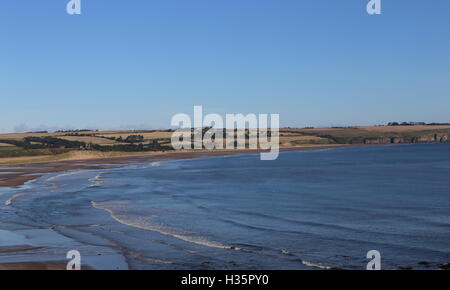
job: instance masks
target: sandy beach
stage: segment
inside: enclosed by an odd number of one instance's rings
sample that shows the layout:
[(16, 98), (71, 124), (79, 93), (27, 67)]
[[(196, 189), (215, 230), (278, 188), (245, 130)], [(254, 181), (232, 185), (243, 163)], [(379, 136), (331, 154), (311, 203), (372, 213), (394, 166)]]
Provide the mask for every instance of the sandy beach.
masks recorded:
[[(103, 169), (107, 167), (101, 166), (107, 164), (109, 165), (114, 164), (119, 165), (137, 162), (158, 161), (184, 159), (201, 158), (211, 156), (222, 156), (238, 154), (254, 154), (264, 152), (260, 150), (214, 150), (210, 151), (204, 150), (200, 151), (187, 151), (165, 152), (158, 152), (138, 155), (104, 158), (97, 158), (90, 156), (82, 157), (72, 160), (63, 160), (55, 162), (23, 162), (19, 159), (16, 163), (11, 163), (1, 166), (0, 173), (0, 187), (11, 187), (23, 185), (26, 182), (37, 178), (47, 173), (59, 172), (77, 169)], [(314, 150), (336, 148), (354, 146), (356, 145), (316, 145), (312, 146), (302, 146), (281, 148), (280, 152)]]
[(66, 263), (64, 262), (26, 262), (22, 263), (10, 263), (0, 264), (0, 270), (65, 270), (66, 268)]

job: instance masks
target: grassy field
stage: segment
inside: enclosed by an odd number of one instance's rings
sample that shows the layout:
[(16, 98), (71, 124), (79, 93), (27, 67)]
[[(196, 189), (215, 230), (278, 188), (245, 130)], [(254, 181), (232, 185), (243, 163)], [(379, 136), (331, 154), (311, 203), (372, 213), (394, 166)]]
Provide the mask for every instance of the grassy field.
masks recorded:
[[(112, 131), (74, 131), (47, 133), (20, 133), (0, 134), (0, 164), (14, 162), (15, 158), (26, 160), (27, 158), (35, 160), (43, 159), (48, 160), (54, 160), (84, 158), (98, 158), (116, 156), (145, 154), (146, 151), (165, 151), (171, 149), (170, 143), (172, 132), (165, 130), (116, 130)], [(415, 126), (379, 126), (324, 128), (308, 128), (304, 129), (292, 128), (281, 129), (279, 135), (281, 147), (311, 146), (333, 144), (363, 144), (373, 142), (370, 144), (379, 144), (390, 142), (395, 138), (397, 143), (408, 143), (431, 142), (436, 141), (436, 135), (442, 143), (442, 137), (450, 135), (450, 125), (419, 125)], [(55, 141), (59, 144), (49, 144)], [(63, 140), (60, 145), (58, 140)]]

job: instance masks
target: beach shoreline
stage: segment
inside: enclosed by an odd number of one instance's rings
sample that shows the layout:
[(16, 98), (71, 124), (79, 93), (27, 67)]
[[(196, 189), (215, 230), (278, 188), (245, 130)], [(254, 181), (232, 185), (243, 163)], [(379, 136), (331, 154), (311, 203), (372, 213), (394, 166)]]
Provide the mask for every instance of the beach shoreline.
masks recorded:
[[(72, 160), (66, 160), (54, 162), (30, 163), (20, 163), (5, 165), (0, 169), (0, 187), (18, 187), (23, 185), (46, 174), (61, 172), (72, 170), (95, 169), (104, 169), (119, 167), (125, 164), (144, 162), (152, 162), (189, 159), (222, 156), (245, 154), (257, 154), (264, 151), (258, 150), (220, 150), (208, 151), (203, 150), (199, 151), (194, 151), (160, 152), (153, 154), (134, 156)], [(32, 261), (0, 263), (0, 270), (65, 270), (66, 266), (66, 262), (41, 260), (43, 261)], [(300, 147), (282, 148), (279, 152), (321, 150), (328, 149), (350, 147), (350, 145), (319, 145), (317, 146), (306, 146)], [(8, 252), (8, 254), (20, 253), (24, 251), (23, 247), (0, 247), (0, 252)], [(29, 246), (24, 250), (32, 252), (35, 251), (34, 247)], [(82, 269), (94, 269), (91, 267), (85, 267)], [(3, 172), (7, 173), (2, 175)]]
[[(97, 238), (90, 232), (77, 232), (77, 236), (69, 233), (75, 227), (50, 223), (38, 226), (5, 219), (0, 224), (4, 225), (0, 230), (0, 270), (65, 270), (68, 261), (64, 261), (65, 251), (69, 249), (78, 249), (83, 255), (83, 270), (107, 269), (112, 265), (118, 269), (139, 269), (128, 257), (124, 246), (119, 243), (112, 243), (108, 238), (104, 244), (87, 242)], [(238, 155), (243, 155), (243, 159), (248, 160), (244, 155), (256, 154), (260, 152), (256, 150), (208, 151), (199, 151), (158, 153), (148, 155), (82, 160), (69, 160), (60, 162), (19, 164), (10, 167), (2, 166), (0, 170), (8, 174), (23, 168), (28, 171), (24, 175), (34, 172), (34, 178), (51, 173), (73, 170), (86, 170), (123, 168), (133, 163), (147, 163), (205, 158)], [(384, 145), (341, 145), (336, 146), (316, 146), (284, 148), (280, 152), (323, 151), (325, 155), (332, 154), (346, 157), (353, 154), (366, 154), (366, 147), (378, 147), (374, 151), (383, 150)], [(435, 260), (429, 259), (417, 260), (416, 264), (404, 264), (395, 265), (399, 270), (403, 267), (431, 269), (449, 269), (444, 260)], [(14, 211), (14, 207), (2, 202), (0, 206), (4, 209), (5, 217), (17, 215)], [(330, 269), (337, 269), (334, 264), (329, 264), (306, 257), (310, 261), (317, 262), (320, 267), (326, 267)], [(401, 151), (411, 149), (425, 150), (421, 147), (407, 146), (403, 149), (396, 145), (389, 149)], [(292, 158), (316, 158), (323, 154), (305, 155), (297, 155), (293, 154)], [(83, 226), (97, 227), (101, 224), (96, 221), (87, 223), (81, 222)], [(28, 189), (28, 185), (16, 188), (10, 187), (12, 191), (20, 192), (24, 189)], [(67, 249), (54, 242), (64, 240), (64, 245), (71, 245)], [(9, 188), (4, 188), (6, 195), (2, 195), (2, 199), (8, 199)], [(257, 162), (258, 155), (252, 155), (250, 162)], [(356, 148), (356, 151), (350, 150), (330, 150), (328, 149)], [(303, 264), (309, 268), (317, 268), (316, 264)], [(212, 162), (222, 162), (220, 157), (217, 161), (212, 160)], [(290, 158), (282, 158), (280, 162), (285, 161)], [(326, 157), (324, 166), (328, 166)], [(364, 147), (362, 151), (357, 148)]]
[(0, 262), (0, 271), (5, 270), (66, 270), (66, 263), (64, 262), (19, 262), (17, 263), (7, 263), (1, 264)]
[[(102, 158), (79, 159), (71, 160), (64, 160), (48, 162), (25, 162), (11, 163), (6, 165), (2, 165), (0, 171), (0, 187), (16, 187), (21, 186), (28, 182), (40, 177), (48, 173), (65, 172), (63, 171), (86, 169), (106, 169), (112, 167), (104, 167), (107, 165), (115, 165), (120, 167), (123, 164), (146, 162), (151, 162), (171, 160), (178, 160), (199, 158), (219, 156), (224, 156), (244, 154), (257, 154), (265, 151), (262, 150), (255, 150), (246, 149), (242, 150), (211, 150), (163, 152), (158, 152), (147, 154), (126, 156)], [(329, 149), (353, 147), (358, 145), (346, 145), (321, 145), (307, 146), (289, 147), (281, 148), (279, 152), (322, 150)]]

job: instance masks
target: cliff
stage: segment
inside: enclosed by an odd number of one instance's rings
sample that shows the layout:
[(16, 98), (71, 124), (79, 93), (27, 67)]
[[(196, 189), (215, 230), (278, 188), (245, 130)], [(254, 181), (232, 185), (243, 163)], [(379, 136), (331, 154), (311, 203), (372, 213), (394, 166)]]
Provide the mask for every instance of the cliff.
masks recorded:
[[(441, 133), (439, 134), (432, 134), (417, 136), (400, 136), (378, 137), (364, 138), (362, 143), (367, 144), (402, 144), (425, 143), (440, 143), (449, 142), (450, 138), (449, 134), (445, 133)], [(355, 139), (350, 141), (356, 141)]]

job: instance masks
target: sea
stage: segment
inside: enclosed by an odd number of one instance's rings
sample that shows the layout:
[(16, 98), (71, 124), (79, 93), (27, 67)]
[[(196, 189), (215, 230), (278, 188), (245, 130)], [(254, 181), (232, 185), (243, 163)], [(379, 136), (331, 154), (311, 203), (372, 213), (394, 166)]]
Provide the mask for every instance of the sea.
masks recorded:
[(154, 162), (132, 163), (121, 166), (113, 165), (104, 169), (78, 170), (47, 174), (22, 186), (13, 188), (0, 188), (0, 246), (27, 245), (35, 247), (32, 251), (0, 251), (0, 262), (67, 260), (66, 253), (72, 250), (80, 251), (82, 263), (96, 269), (173, 269), (196, 270), (229, 269), (260, 270), (297, 269), (347, 269), (364, 270), (372, 259), (366, 255), (371, 251), (378, 251), (382, 269), (441, 269), (450, 262), (450, 144), (416, 144), (412, 145), (367, 146), (281, 153), (276, 161), (261, 161), (259, 154), (247, 154)]

